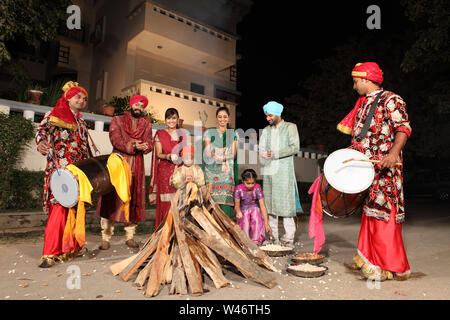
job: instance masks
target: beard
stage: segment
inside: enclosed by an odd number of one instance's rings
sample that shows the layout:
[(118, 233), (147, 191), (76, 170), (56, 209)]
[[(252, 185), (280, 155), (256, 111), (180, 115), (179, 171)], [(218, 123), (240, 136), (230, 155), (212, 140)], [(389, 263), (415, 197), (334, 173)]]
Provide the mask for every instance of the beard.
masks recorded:
[(143, 113), (139, 110), (135, 109), (132, 108), (130, 111), (131, 116), (136, 117), (134, 118), (138, 118), (141, 117)]
[(281, 120), (281, 118), (279, 117), (277, 117), (273, 119), (272, 121), (273, 122), (268, 124), (271, 126), (276, 126)]

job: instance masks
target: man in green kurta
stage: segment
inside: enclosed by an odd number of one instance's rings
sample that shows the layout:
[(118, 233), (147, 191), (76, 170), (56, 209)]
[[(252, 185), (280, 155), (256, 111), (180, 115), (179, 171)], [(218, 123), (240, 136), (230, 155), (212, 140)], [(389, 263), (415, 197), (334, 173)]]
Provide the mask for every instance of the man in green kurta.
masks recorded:
[(299, 151), (299, 137), (297, 127), (294, 123), (284, 121), (281, 117), (283, 106), (277, 102), (271, 101), (265, 105), (263, 109), (270, 126), (264, 128), (260, 138), (259, 151), (263, 161), (263, 189), (265, 197), (265, 201), (269, 215), (269, 224), (272, 229), (275, 242), (279, 242), (278, 221), (278, 217), (282, 217), (285, 232), (281, 240), (281, 244), (293, 247), (296, 228), (295, 220), (296, 212), (302, 210), (300, 205), (297, 185), (294, 166), (294, 157)]

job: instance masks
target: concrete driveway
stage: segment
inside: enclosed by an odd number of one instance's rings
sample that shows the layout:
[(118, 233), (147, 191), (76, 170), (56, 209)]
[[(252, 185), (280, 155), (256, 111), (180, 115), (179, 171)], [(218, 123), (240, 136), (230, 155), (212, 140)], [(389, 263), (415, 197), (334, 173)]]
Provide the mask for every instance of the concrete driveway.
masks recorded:
[[(289, 261), (289, 257), (274, 258), (275, 264), (281, 271), (277, 274), (277, 285), (272, 290), (238, 275), (229, 270), (224, 274), (233, 284), (227, 288), (217, 289), (206, 275), (205, 282), (208, 292), (201, 296), (176, 296), (168, 294), (169, 286), (163, 287), (159, 294), (150, 300), (311, 300), (330, 299), (363, 300), (450, 299), (449, 289), (450, 277), (448, 270), (450, 263), (450, 205), (446, 203), (438, 203), (431, 200), (407, 199), (407, 216), (403, 231), (406, 249), (412, 272), (411, 279), (405, 282), (389, 281), (378, 283), (363, 280), (358, 274), (345, 268), (343, 263), (349, 261), (355, 253), (359, 230), (360, 216), (353, 216), (339, 221), (325, 216), (324, 224), (326, 243), (321, 252), (327, 256), (324, 265), (328, 267), (327, 274), (319, 278), (310, 279), (297, 277), (286, 273), (286, 266)], [(0, 238), (0, 299), (9, 300), (92, 300), (121, 299), (144, 300), (143, 292), (133, 285), (134, 277), (128, 282), (124, 282), (119, 278), (112, 275), (109, 269), (110, 265), (127, 257), (134, 252), (125, 246), (123, 236), (114, 236), (111, 247), (108, 251), (99, 251), (97, 248), (101, 240), (100, 234), (87, 233), (87, 254), (68, 263), (60, 264), (48, 269), (39, 269), (37, 265), (42, 249), (43, 237), (15, 238)], [(296, 252), (312, 252), (313, 241), (308, 238), (308, 216), (302, 215), (298, 220), (298, 228), (296, 238)], [(136, 237), (142, 243), (148, 238), (149, 234), (141, 234)], [(77, 281), (76, 274), (80, 275)]]

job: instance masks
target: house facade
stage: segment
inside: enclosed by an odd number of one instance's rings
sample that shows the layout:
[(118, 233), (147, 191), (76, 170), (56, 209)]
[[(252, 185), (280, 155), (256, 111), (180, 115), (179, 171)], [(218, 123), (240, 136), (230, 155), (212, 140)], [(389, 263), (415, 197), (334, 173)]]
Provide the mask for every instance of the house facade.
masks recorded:
[[(70, 70), (77, 74), (77, 81), (89, 89), (89, 110), (100, 114), (103, 106), (113, 96), (140, 94), (147, 96), (149, 100), (148, 111), (152, 113), (157, 120), (163, 121), (166, 108), (174, 107), (178, 110), (185, 128), (192, 129), (195, 121), (201, 121), (202, 127), (216, 126), (215, 113), (218, 107), (225, 106), (229, 108), (231, 115), (231, 126), (235, 128), (236, 114), (240, 94), (236, 89), (236, 25), (250, 7), (250, 1), (241, 1), (211, 0), (207, 2), (198, 0), (188, 1), (160, 0), (161, 1), (87, 0), (79, 0), (73, 2), (81, 8), (83, 27), (90, 31), (78, 30), (78, 36), (82, 41), (76, 39), (76, 30), (72, 32), (72, 38), (65, 36), (59, 37), (58, 62), (57, 67), (70, 75)], [(89, 35), (86, 42), (86, 31)]]

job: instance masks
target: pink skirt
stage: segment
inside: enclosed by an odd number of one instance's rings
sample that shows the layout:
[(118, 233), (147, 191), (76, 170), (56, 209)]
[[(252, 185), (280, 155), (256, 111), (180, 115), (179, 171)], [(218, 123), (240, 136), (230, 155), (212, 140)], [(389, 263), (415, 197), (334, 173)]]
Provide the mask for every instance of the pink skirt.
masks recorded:
[(261, 245), (265, 239), (265, 225), (260, 208), (258, 207), (251, 207), (245, 210), (242, 210), (242, 219), (237, 219), (237, 223), (241, 228), (248, 236), (250, 239), (259, 245)]

